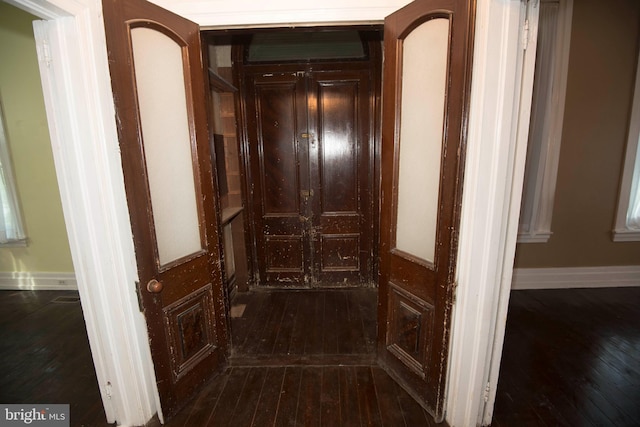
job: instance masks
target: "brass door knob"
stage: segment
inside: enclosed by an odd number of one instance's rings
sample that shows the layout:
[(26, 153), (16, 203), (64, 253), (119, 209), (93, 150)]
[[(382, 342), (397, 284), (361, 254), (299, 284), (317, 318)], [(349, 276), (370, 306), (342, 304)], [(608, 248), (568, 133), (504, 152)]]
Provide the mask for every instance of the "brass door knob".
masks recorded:
[(155, 279), (151, 279), (147, 284), (147, 290), (151, 293), (160, 293), (163, 289), (163, 283)]

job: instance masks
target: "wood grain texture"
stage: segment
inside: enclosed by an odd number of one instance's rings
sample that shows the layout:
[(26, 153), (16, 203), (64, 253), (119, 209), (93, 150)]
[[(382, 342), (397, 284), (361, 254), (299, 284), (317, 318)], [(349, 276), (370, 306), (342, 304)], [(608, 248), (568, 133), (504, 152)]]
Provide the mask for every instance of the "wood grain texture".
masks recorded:
[[(222, 369), (227, 353), (227, 330), (222, 272), (220, 266), (218, 212), (220, 208), (214, 192), (208, 126), (207, 86), (204, 81), (200, 28), (196, 24), (145, 0), (107, 0), (102, 3), (111, 80), (127, 201), (138, 271), (138, 293), (146, 321), (159, 396), (165, 415), (175, 413), (212, 374)], [(139, 89), (133, 52), (132, 32), (137, 28), (145, 28), (171, 40), (181, 57), (185, 82), (184, 86), (185, 112), (190, 156), (201, 250), (177, 255), (178, 259), (161, 260), (156, 233), (156, 213), (152, 201), (148, 158), (149, 140), (144, 138)], [(190, 319), (189, 323), (194, 326), (194, 335), (179, 326), (194, 298), (202, 298), (202, 291), (210, 294), (202, 300), (201, 314)], [(152, 279), (163, 283), (162, 293), (150, 293), (145, 287)], [(178, 142), (169, 137), (158, 150), (165, 149)], [(155, 104), (166, 118), (175, 113)], [(149, 93), (161, 92), (163, 85), (156, 82)], [(162, 173), (171, 177), (172, 168), (165, 168)], [(162, 211), (172, 217), (167, 204)], [(185, 348), (190, 350), (188, 355), (183, 352)]]
[(234, 53), (235, 74), (240, 90), (238, 102), (240, 107), (239, 123), (245, 173), (245, 188), (249, 189), (245, 205), (251, 221), (247, 230), (252, 237), (253, 282), (259, 286), (303, 288), (369, 285), (375, 280), (377, 228), (377, 154), (379, 150), (380, 80), (380, 31), (363, 31), (369, 56), (363, 60), (276, 64), (247, 62), (239, 44)]
[(607, 289), (533, 290), (512, 292), (510, 301), (503, 355), (494, 413), (494, 426), (526, 425), (593, 426), (603, 425), (636, 426), (640, 417), (640, 288), (612, 288)]
[[(493, 426), (636, 426), (640, 415), (640, 288), (516, 291), (512, 293)], [(435, 426), (431, 417), (375, 363), (342, 366), (337, 356), (332, 366), (323, 358), (314, 366), (273, 366), (231, 367), (213, 379), (180, 411), (166, 422), (166, 427), (185, 426), (191, 427), (228, 425), (239, 426), (235, 420), (242, 418), (249, 426), (304, 426), (304, 413), (314, 413), (323, 421), (339, 419), (339, 426), (363, 426), (380, 422), (385, 426)], [(80, 303), (55, 304), (50, 301), (57, 296), (74, 296), (76, 292), (45, 291), (31, 292), (0, 291), (0, 403), (67, 403), (71, 405), (71, 426), (107, 426), (89, 349)], [(316, 384), (317, 390), (307, 390), (307, 384)]]
[[(92, 359), (77, 291), (0, 291), (0, 364), (1, 368), (0, 383), (0, 402), (16, 404), (48, 403), (53, 404), (70, 404), (71, 425), (106, 425), (105, 415)], [(77, 297), (77, 302), (57, 303), (53, 300), (60, 297)]]
[[(382, 123), (379, 273), (380, 302), (379, 306), (378, 353), (381, 363), (439, 420), (443, 420), (451, 315), (457, 256), (457, 248), (462, 197), (468, 109), (470, 97), (475, 1), (461, 0), (416, 0), (386, 17), (384, 25), (384, 54)], [(396, 241), (399, 219), (401, 168), (401, 147), (407, 147), (412, 140), (408, 137), (402, 142), (401, 122), (414, 117), (428, 117), (428, 109), (414, 104), (403, 111), (403, 92), (408, 81), (404, 67), (404, 44), (412, 32), (423, 25), (429, 25), (441, 18), (448, 20), (450, 24), (447, 45), (446, 71), (443, 82), (446, 92), (443, 108), (444, 122), (442, 137), (421, 134), (415, 137), (414, 144), (441, 143), (440, 172), (435, 182), (428, 182), (438, 191), (434, 255), (432, 260), (422, 259), (401, 249)], [(422, 315), (410, 316), (400, 312), (412, 298), (422, 307), (433, 307), (419, 311)], [(442, 100), (426, 91), (420, 95), (426, 107)], [(413, 351), (398, 344), (408, 342), (405, 331), (413, 329), (414, 338)], [(416, 199), (426, 196), (420, 187), (412, 196)], [(426, 55), (434, 55), (433, 51), (426, 47), (421, 51)], [(405, 295), (404, 301), (397, 300), (398, 290)], [(424, 158), (417, 161), (424, 163), (431, 159)], [(426, 63), (432, 60), (430, 56), (425, 58)]]
[(230, 362), (235, 365), (265, 365), (326, 364), (330, 361), (346, 363), (369, 363), (375, 361), (375, 346), (377, 289), (339, 289), (338, 290), (261, 291), (238, 294), (231, 305), (246, 305), (243, 316), (231, 319), (232, 329), (232, 352)]
[[(381, 369), (374, 366), (345, 367), (341, 366), (268, 368), (264, 367), (240, 368), (231, 368), (208, 384), (194, 404), (187, 407), (176, 417), (167, 421), (166, 427), (232, 426), (237, 427), (290, 426), (329, 426), (354, 427), (377, 426), (402, 427), (427, 427), (436, 425), (428, 414)], [(202, 414), (202, 404), (197, 402), (207, 402), (211, 405), (208, 421), (200, 422), (200, 418), (192, 417), (191, 412)]]

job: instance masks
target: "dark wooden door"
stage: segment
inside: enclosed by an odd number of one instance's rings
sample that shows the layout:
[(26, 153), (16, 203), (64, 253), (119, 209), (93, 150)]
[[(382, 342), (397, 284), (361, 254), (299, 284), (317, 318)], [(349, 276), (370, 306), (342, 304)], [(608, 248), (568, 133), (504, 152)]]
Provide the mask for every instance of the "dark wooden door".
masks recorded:
[(251, 180), (253, 215), (253, 226), (256, 231), (255, 241), (258, 259), (258, 283), (266, 285), (278, 284), (282, 286), (305, 286), (310, 282), (309, 247), (307, 241), (306, 215), (309, 196), (308, 159), (308, 145), (303, 137), (307, 130), (306, 93), (305, 80), (294, 73), (258, 73), (248, 77), (249, 86), (246, 93), (249, 99), (247, 103), (249, 121), (249, 156), (251, 160)]
[(417, 0), (386, 18), (384, 40), (385, 49), (381, 186), (381, 218), (378, 341), (380, 362), (392, 376), (440, 421), (443, 417), (443, 401), (447, 370), (451, 310), (453, 302), (458, 230), (462, 185), (470, 76), (473, 16), (475, 8), (473, 0)]
[(375, 94), (370, 70), (315, 71), (307, 74), (307, 103), (309, 111), (309, 168), (311, 193), (309, 199), (309, 243), (311, 250), (312, 277), (316, 283), (330, 285), (347, 285), (360, 284), (372, 281), (373, 221), (372, 209), (373, 205), (373, 148), (375, 120), (375, 111), (371, 104)]
[(258, 276), (257, 281), (260, 285), (280, 287), (305, 287), (367, 284), (373, 280), (374, 203), (373, 152), (376, 101), (373, 72), (368, 65), (347, 65), (345, 70), (336, 70), (336, 65), (295, 65), (247, 67), (243, 77), (246, 111), (250, 182)]
[(227, 344), (225, 310), (220, 265), (218, 230), (209, 151), (203, 67), (201, 61), (200, 33), (197, 25), (143, 0), (105, 0), (103, 4), (106, 34), (125, 184), (138, 268), (141, 308), (146, 318), (158, 389), (164, 415), (171, 416), (225, 361)]

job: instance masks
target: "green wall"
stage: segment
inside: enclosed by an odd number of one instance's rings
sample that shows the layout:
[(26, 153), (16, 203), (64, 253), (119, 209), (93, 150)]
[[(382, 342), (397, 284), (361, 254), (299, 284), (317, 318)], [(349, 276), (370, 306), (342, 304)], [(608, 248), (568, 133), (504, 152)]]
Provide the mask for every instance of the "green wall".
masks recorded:
[(6, 129), (12, 157), (18, 193), (29, 243), (26, 248), (0, 248), (0, 272), (74, 272), (62, 211), (49, 136), (32, 27), (32, 21), (37, 18), (13, 6), (0, 1), (0, 100), (4, 112)]

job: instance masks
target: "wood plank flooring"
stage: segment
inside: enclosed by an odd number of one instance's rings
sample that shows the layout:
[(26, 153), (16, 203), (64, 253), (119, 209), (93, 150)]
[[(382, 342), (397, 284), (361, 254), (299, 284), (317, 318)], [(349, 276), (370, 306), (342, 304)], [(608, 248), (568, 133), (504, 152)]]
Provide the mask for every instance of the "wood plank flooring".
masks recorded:
[(494, 414), (493, 426), (640, 426), (640, 288), (620, 288), (614, 289), (529, 290), (511, 293), (501, 369)]
[(227, 426), (231, 427), (298, 426), (326, 427), (331, 426), (367, 426), (414, 427), (435, 425), (429, 415), (380, 368), (373, 366), (289, 366), (285, 367), (232, 367), (214, 381), (210, 382), (193, 403), (168, 422), (167, 427)]
[(94, 367), (92, 360), (82, 312), (77, 292), (71, 291), (0, 291), (0, 403), (28, 404), (33, 403), (70, 404), (71, 422), (73, 426), (107, 425)]
[[(233, 426), (431, 426), (431, 418), (375, 364), (357, 362), (357, 358), (365, 359), (373, 347), (375, 332), (375, 301), (372, 308), (364, 302), (367, 297), (342, 298), (323, 293), (311, 295), (311, 302), (294, 302), (297, 296), (256, 293), (267, 320), (257, 323), (253, 314), (261, 312), (246, 293), (233, 304), (246, 304), (242, 316), (232, 319), (235, 348), (230, 367), (206, 384), (200, 393), (175, 417), (167, 421), (166, 427)], [(607, 289), (516, 291), (512, 292), (493, 426), (640, 426), (640, 288)], [(54, 297), (78, 295), (56, 291), (21, 292), (0, 291), (0, 403), (70, 403), (72, 426), (107, 426), (96, 380), (79, 303), (52, 303)], [(340, 329), (359, 316), (363, 326), (353, 331), (311, 332), (311, 324)], [(329, 319), (336, 314), (335, 303), (351, 313), (336, 320)], [(343, 356), (348, 363), (335, 365), (340, 351), (352, 352)], [(299, 332), (300, 323), (307, 326), (305, 335)], [(301, 321), (296, 316), (309, 316)]]
[(435, 425), (430, 416), (375, 363), (377, 289), (340, 289), (336, 290), (282, 291), (257, 291), (237, 295), (231, 306), (232, 348), (231, 367), (207, 385), (195, 400), (168, 423), (169, 427), (186, 426), (231, 426), (235, 427), (290, 426), (401, 426), (414, 427)]
[[(231, 362), (235, 365), (283, 365), (374, 364), (375, 358), (377, 289), (343, 289), (341, 290), (267, 291), (238, 294), (231, 306), (232, 353)], [(242, 310), (242, 315), (234, 315), (235, 310)]]

